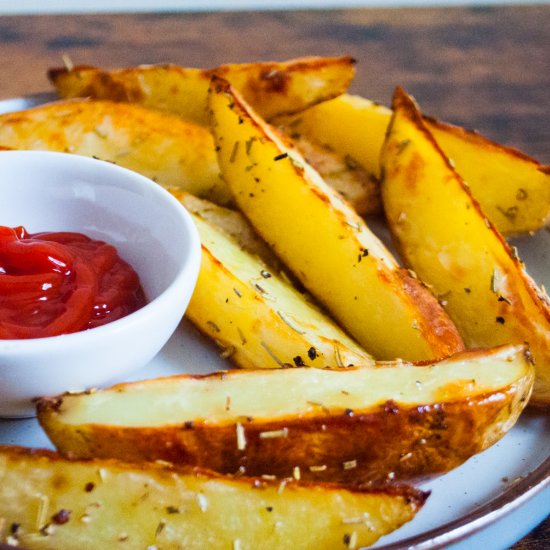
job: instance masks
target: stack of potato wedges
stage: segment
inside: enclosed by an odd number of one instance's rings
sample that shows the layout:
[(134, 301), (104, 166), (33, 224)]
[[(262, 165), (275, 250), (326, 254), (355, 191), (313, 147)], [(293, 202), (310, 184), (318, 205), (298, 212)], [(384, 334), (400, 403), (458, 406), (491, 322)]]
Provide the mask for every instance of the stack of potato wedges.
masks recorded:
[[(550, 302), (543, 288), (538, 288), (504, 236), (539, 230), (550, 220), (550, 169), (521, 153), (466, 130), (426, 117), (405, 90), (396, 88), (391, 109), (346, 92), (354, 76), (354, 60), (343, 58), (300, 58), (280, 63), (232, 64), (208, 70), (156, 65), (113, 70), (77, 66), (51, 70), (49, 76), (62, 100), (22, 112), (0, 115), (0, 147), (65, 151), (111, 161), (148, 176), (172, 192), (191, 213), (201, 236), (203, 257), (197, 286), (186, 315), (237, 369), (205, 375), (188, 374), (39, 399), (37, 419), (59, 452), (0, 446), (0, 542), (34, 548), (234, 548), (357, 548), (368, 545), (412, 519), (429, 494), (406, 484), (449, 471), (496, 442), (511, 429), (527, 404), (546, 408), (550, 402)], [(395, 256), (368, 225), (383, 212), (399, 255)]]

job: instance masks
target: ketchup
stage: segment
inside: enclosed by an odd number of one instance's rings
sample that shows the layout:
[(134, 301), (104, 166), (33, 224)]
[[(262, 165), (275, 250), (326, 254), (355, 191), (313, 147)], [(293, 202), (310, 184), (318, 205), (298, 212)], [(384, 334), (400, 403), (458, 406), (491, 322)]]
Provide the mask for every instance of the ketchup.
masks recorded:
[(64, 232), (46, 232), (30, 234), (21, 226), (13, 228), (0, 226), (0, 339), (24, 339), (45, 337), (76, 332), (100, 326), (125, 316), (145, 305), (145, 297), (138, 276), (131, 266), (119, 257), (115, 248), (105, 242), (93, 240), (82, 233)]

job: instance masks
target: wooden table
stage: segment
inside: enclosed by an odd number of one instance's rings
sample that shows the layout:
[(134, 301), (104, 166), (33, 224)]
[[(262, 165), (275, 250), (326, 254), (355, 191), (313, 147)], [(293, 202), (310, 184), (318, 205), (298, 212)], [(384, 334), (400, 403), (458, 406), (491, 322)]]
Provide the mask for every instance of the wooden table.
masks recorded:
[[(69, 56), (74, 63), (113, 67), (146, 63), (172, 62), (184, 65), (210, 67), (221, 63), (279, 59), (308, 55), (353, 55), (357, 60), (357, 75), (352, 91), (386, 104), (390, 102), (393, 87), (399, 83), (415, 96), (425, 112), (476, 129), (500, 142), (518, 147), (546, 163), (550, 163), (550, 5), (519, 7), (357, 10), (246, 13), (163, 14), (0, 17), (0, 46), (2, 73), (0, 80), (0, 99), (49, 90), (46, 68), (61, 65), (63, 55)], [(524, 550), (550, 548), (550, 524), (549, 519), (513, 548)]]

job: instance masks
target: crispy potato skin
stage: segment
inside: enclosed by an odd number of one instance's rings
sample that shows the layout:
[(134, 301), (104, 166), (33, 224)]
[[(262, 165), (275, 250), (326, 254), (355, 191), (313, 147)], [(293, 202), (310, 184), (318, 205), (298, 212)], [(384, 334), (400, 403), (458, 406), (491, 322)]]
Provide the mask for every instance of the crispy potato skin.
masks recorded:
[(115, 163), (145, 175), (167, 188), (176, 187), (224, 204), (229, 201), (230, 195), (225, 184), (220, 178), (212, 137), (206, 129), (174, 115), (152, 111), (141, 106), (105, 101), (70, 100), (57, 102), (18, 112), (0, 115), (0, 144), (16, 149), (46, 150), (72, 153), (95, 157)]
[[(46, 428), (50, 437), (65, 455), (83, 457), (112, 457), (131, 461), (164, 460), (175, 463), (192, 464), (231, 474), (242, 471), (251, 476), (272, 475), (283, 478), (292, 476), (297, 465), (301, 479), (343, 483), (378, 482), (390, 479), (403, 480), (418, 480), (449, 471), (491, 445), (503, 435), (498, 429), (495, 433), (489, 428), (495, 425), (517, 399), (517, 388), (510, 388), (497, 394), (476, 397), (460, 403), (443, 403), (406, 409), (388, 401), (375, 412), (332, 415), (320, 415), (316, 418), (285, 419), (275, 422), (244, 422), (243, 426), (247, 444), (243, 452), (237, 449), (234, 425), (212, 427), (205, 421), (199, 421), (187, 426), (168, 426), (156, 428), (128, 428), (99, 425), (80, 426), (78, 432), (67, 434), (55, 433), (53, 423)], [(262, 440), (260, 433), (280, 431), (287, 428), (289, 436)]]
[[(225, 549), (237, 546), (245, 550), (277, 548), (345, 549), (352, 533), (358, 545), (367, 545), (412, 519), (429, 494), (403, 485), (392, 485), (367, 489), (359, 487), (345, 489), (333, 484), (309, 484), (288, 479), (284, 484), (257, 478), (229, 478), (196, 468), (181, 468), (152, 463), (130, 464), (113, 460), (78, 461), (65, 459), (52, 452), (3, 446), (0, 451), (0, 541), (34, 550), (49, 549), (113, 548), (120, 545), (135, 550), (153, 546), (163, 550), (214, 548)], [(364, 516), (369, 520), (351, 525), (346, 520)]]
[(227, 81), (214, 77), (210, 94), (213, 131), (218, 149), (220, 167), (238, 205), (260, 234), (302, 283), (331, 313), (338, 322), (369, 352), (379, 359), (401, 358), (415, 360), (446, 356), (462, 349), (463, 345), (459, 333), (429, 290), (406, 272), (400, 271), (394, 258), (347, 203), (283, 142), (283, 138), (253, 113), (237, 91), (233, 90)]
[(447, 159), (424, 123), (414, 103), (401, 89), (397, 89), (394, 100), (394, 114), (382, 155), (383, 178), (382, 193), (388, 222), (404, 260), (440, 297), (469, 347), (493, 346), (505, 343), (529, 342), (538, 373), (532, 399), (533, 404), (545, 405), (550, 403), (550, 309), (548, 297), (526, 273), (521, 262), (496, 228), (487, 218), (468, 188)]
[[(442, 122), (432, 117), (424, 116), (424, 121), (446, 155), (451, 158), (458, 172), (470, 186), (473, 195), (480, 203), (484, 211), (504, 235), (530, 232), (546, 225), (550, 218), (550, 176), (549, 167), (515, 149), (498, 144), (473, 131)], [(291, 131), (324, 144), (343, 155), (348, 156), (375, 175), (379, 175), (379, 155), (392, 112), (386, 107), (359, 96), (344, 94), (339, 97), (322, 103), (295, 115), (277, 121)]]
[(208, 124), (206, 113), (206, 99), (209, 82), (212, 75), (217, 74), (231, 81), (258, 110), (266, 119), (285, 113), (293, 113), (324, 100), (335, 97), (345, 92), (354, 76), (354, 60), (348, 56), (332, 58), (309, 57), (293, 59), (283, 62), (269, 62), (242, 64), (229, 64), (210, 69), (187, 68), (174, 65), (150, 65), (107, 71), (88, 66), (77, 66), (70, 70), (63, 68), (50, 69), (48, 76), (60, 95), (65, 98), (82, 97), (140, 103), (146, 106), (176, 113), (185, 118), (204, 125)]
[[(93, 411), (88, 422), (65, 421), (65, 415), (76, 403), (77, 396), (44, 399), (38, 402), (38, 418), (49, 437), (64, 455), (80, 457), (112, 457), (135, 461), (163, 459), (174, 463), (194, 464), (227, 473), (244, 472), (248, 475), (292, 476), (298, 467), (300, 478), (310, 480), (330, 480), (342, 483), (377, 482), (389, 479), (403, 480), (424, 478), (450, 470), (497, 441), (513, 426), (528, 400), (533, 384), (533, 369), (521, 349), (508, 353), (511, 361), (519, 361), (520, 369), (513, 380), (487, 391), (476, 391), (470, 380), (454, 379), (437, 385), (427, 380), (421, 384), (436, 388), (431, 402), (399, 403), (391, 399), (346, 409), (344, 396), (340, 407), (318, 404), (307, 411), (270, 418), (269, 414), (253, 414), (242, 409), (225, 419), (214, 419), (203, 409), (191, 420), (174, 423), (171, 416), (153, 426), (93, 420)], [(256, 382), (258, 375), (253, 371), (238, 371), (208, 375), (174, 377), (173, 381), (213, 380), (214, 384), (208, 393), (219, 392), (222, 406), (231, 390), (222, 385), (231, 379), (256, 387), (256, 399), (268, 399), (264, 392), (290, 383), (283, 380), (299, 374), (300, 369), (279, 370), (262, 374), (272, 379), (271, 383)], [(466, 352), (462, 357), (470, 361), (492, 357), (490, 352)], [(132, 384), (121, 384), (112, 389), (117, 395), (132, 391)], [(357, 394), (358, 390), (351, 386), (346, 394)], [(499, 368), (490, 364), (483, 364), (484, 369)], [(423, 374), (412, 371), (411, 376), (418, 378)], [(239, 441), (238, 432), (241, 428), (243, 440)], [(152, 386), (149, 400), (156, 392)], [(424, 370), (425, 366), (407, 368)], [(365, 376), (374, 370), (366, 369)]]

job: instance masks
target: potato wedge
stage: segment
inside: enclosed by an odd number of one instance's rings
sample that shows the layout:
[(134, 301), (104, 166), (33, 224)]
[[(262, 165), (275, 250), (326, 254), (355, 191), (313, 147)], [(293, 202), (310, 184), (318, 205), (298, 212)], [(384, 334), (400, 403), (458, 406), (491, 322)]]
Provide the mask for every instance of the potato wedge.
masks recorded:
[(259, 233), (316, 299), (326, 307), (345, 330), (378, 359), (402, 358), (416, 360), (445, 356), (462, 349), (462, 341), (455, 327), (431, 293), (407, 271), (399, 268), (394, 258), (347, 203), (321, 179), (294, 150), (283, 143), (282, 136), (258, 117), (226, 80), (213, 77), (210, 93), (210, 108), (212, 112), (212, 126), (223, 176), (240, 208)]
[(550, 304), (547, 296), (526, 273), (520, 260), (495, 227), (486, 217), (468, 188), (437, 145), (421, 117), (413, 101), (398, 87), (394, 99), (394, 114), (382, 155), (383, 180), (382, 195), (389, 225), (405, 260), (445, 303), (468, 347), (491, 346), (505, 343), (528, 342), (536, 364), (537, 376), (531, 402), (550, 405)]
[(330, 319), (304, 295), (295, 290), (291, 283), (272, 271), (257, 257), (243, 251), (234, 240), (194, 213), (194, 220), (200, 234), (202, 246), (202, 260), (198, 281), (185, 315), (204, 333), (215, 341), (223, 350), (223, 355), (227, 357), (237, 366), (247, 368), (279, 368), (284, 366), (345, 367), (352, 365), (372, 365), (375, 361), (352, 340)]
[(159, 464), (128, 464), (112, 460), (77, 461), (64, 459), (52, 452), (2, 446), (0, 451), (0, 542), (29, 549), (79, 550), (84, 548), (173, 549), (286, 549), (303, 548), (320, 549), (353, 548), (374, 543), (381, 536), (409, 521), (422, 506), (428, 494), (405, 486), (388, 486), (376, 489), (345, 489), (331, 484), (308, 484), (290, 480), (284, 483), (250, 478), (231, 478), (192, 468), (177, 468)]
[(174, 65), (151, 65), (108, 71), (86, 66), (77, 66), (70, 70), (63, 68), (49, 70), (49, 77), (60, 95), (65, 98), (83, 97), (140, 103), (146, 106), (176, 113), (188, 120), (207, 125), (206, 100), (209, 83), (212, 74), (217, 74), (231, 81), (258, 110), (264, 117), (269, 118), (279, 114), (296, 112), (321, 101), (335, 97), (345, 92), (354, 76), (354, 60), (348, 56), (332, 58), (309, 57), (293, 59), (285, 62), (266, 62), (222, 65), (213, 69), (186, 68)]
[(211, 135), (205, 128), (185, 121), (174, 115), (152, 111), (140, 106), (103, 101), (72, 100), (53, 103), (23, 111), (0, 115), (0, 144), (17, 149), (52, 150), (96, 157), (110, 161), (140, 173), (167, 187), (177, 187), (222, 203), (228, 202), (230, 196), (226, 186), (219, 176), (219, 171)]
[[(457, 171), (470, 187), (473, 195), (479, 202), (487, 215), (504, 234), (524, 233), (539, 229), (550, 221), (550, 167), (541, 165), (538, 161), (512, 148), (500, 145), (482, 136), (476, 132), (442, 122), (432, 117), (425, 117), (424, 121), (445, 154), (452, 159)], [(292, 117), (277, 121), (290, 131), (318, 141), (347, 156), (375, 175), (379, 175), (379, 154), (392, 113), (390, 109), (362, 97), (344, 94), (338, 98), (322, 103)]]
[(377, 368), (363, 367), (327, 370), (298, 368), (255, 371), (231, 371), (202, 376), (189, 375), (117, 385), (109, 389), (42, 400), (38, 403), (38, 419), (53, 443), (63, 454), (80, 457), (114, 457), (137, 461), (159, 459), (208, 467), (221, 472), (244, 472), (248, 475), (299, 476), (303, 479), (330, 480), (347, 483), (423, 477), (450, 470), (497, 441), (512, 427), (528, 399), (533, 385), (534, 371), (524, 346), (508, 346), (490, 350), (465, 352), (442, 361), (414, 366), (403, 362), (379, 364)]

